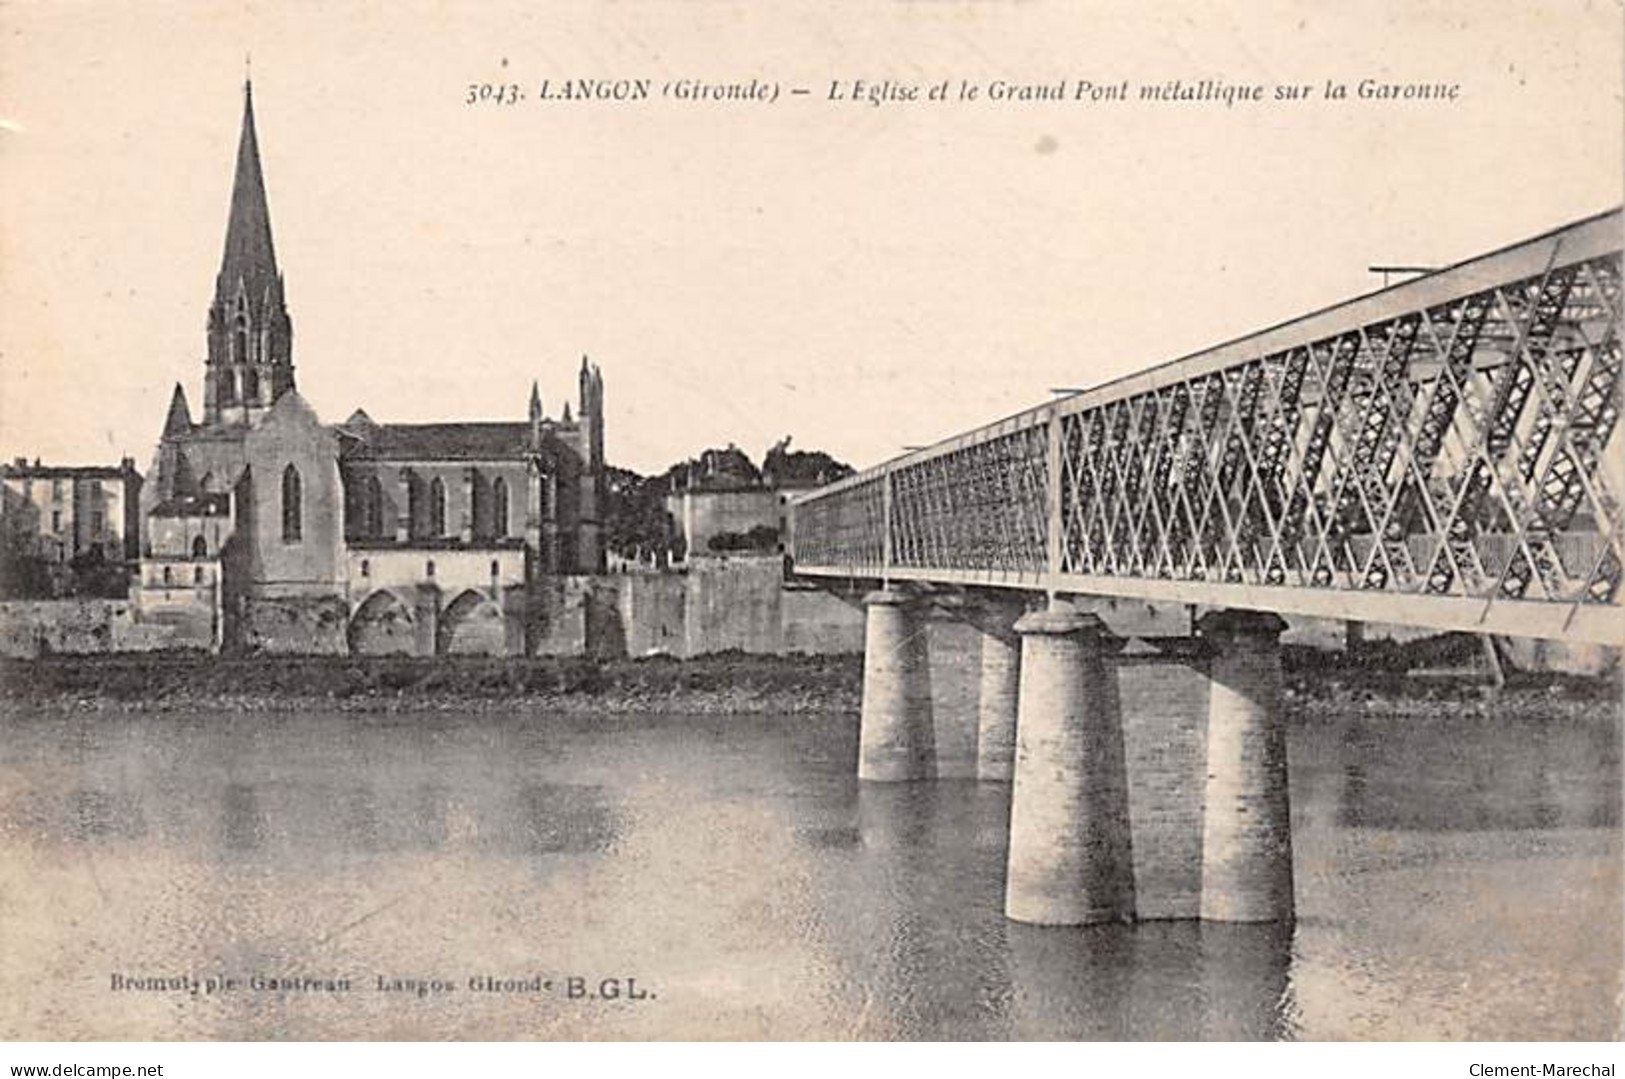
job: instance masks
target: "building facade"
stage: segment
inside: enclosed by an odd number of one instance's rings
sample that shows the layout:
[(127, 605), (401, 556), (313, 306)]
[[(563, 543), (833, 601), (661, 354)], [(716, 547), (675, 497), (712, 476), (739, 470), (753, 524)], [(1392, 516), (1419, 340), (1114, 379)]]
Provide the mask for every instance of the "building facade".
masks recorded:
[(561, 579), (603, 573), (604, 442), (602, 374), (587, 358), (580, 363), (578, 413), (549, 418), (534, 384), (522, 421), (398, 424), (377, 422), (361, 408), (339, 425), (324, 424), (296, 388), (292, 320), (276, 259), (256, 131), (251, 87), (245, 86), (242, 124), (222, 262), (208, 311), (201, 416), (195, 419), (183, 388), (176, 385), (141, 499), (140, 567), (136, 599), (144, 618), (175, 623), (193, 640), (208, 620), (208, 646), (290, 651), (522, 653), (547, 634), (548, 602)]
[(98, 593), (122, 592), (125, 575), (139, 555), (141, 477), (128, 457), (118, 466), (53, 466), (19, 457), (10, 464), (0, 466), (0, 523), (9, 556), (25, 558), (39, 567), (39, 581), (9, 583), (19, 588), (54, 597), (87, 591)]
[(723, 449), (708, 449), (672, 478), (672, 489), (666, 497), (666, 511), (672, 522), (673, 537), (684, 559), (731, 551), (782, 552), (789, 535), (788, 497), (797, 491), (814, 489), (850, 473), (851, 469), (821, 453), (790, 452), (788, 437), (769, 450), (759, 470), (739, 448), (731, 444)]

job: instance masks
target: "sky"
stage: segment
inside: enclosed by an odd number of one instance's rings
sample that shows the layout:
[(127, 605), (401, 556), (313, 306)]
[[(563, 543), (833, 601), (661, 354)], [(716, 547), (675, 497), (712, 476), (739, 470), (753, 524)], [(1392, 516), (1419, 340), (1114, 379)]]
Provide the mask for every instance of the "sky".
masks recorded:
[[(1622, 29), (1618, 3), (1173, 3), (923, 0), (746, 3), (723, 0), (605, 0), (599, 3), (134, 3), (0, 1), (0, 454), (73, 464), (150, 458), (174, 383), (200, 404), (205, 321), (224, 234), (247, 54), (279, 263), (286, 277), (299, 390), (330, 423), (363, 406), (378, 421), (523, 419), (532, 379), (556, 416), (585, 353), (604, 370), (609, 460), (647, 472), (729, 441), (757, 456), (783, 436), (864, 466), (1045, 400), (1051, 387), (1089, 387), (1375, 288), (1371, 264), (1447, 265), (1622, 202)], [(1315, 99), (1264, 103), (829, 101), (830, 82), (989, 84), (1161, 83), (1173, 79), (1316, 86)], [(656, 97), (643, 102), (537, 101), (541, 79), (650, 79)], [(661, 97), (666, 81), (749, 82), (778, 83), (775, 103), (695, 102)], [(1361, 80), (1459, 84), (1454, 102), (1358, 100)], [(513, 82), (529, 96), (517, 105), (465, 104), (469, 84)], [(1320, 100), (1327, 79), (1350, 86), (1349, 100)]]

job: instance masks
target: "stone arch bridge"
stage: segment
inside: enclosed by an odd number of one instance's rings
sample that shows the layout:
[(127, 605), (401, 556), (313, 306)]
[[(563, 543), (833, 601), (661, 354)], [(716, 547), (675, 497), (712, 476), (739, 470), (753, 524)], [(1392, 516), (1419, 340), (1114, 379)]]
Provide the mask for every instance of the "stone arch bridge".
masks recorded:
[(351, 655), (403, 654), (425, 656), (456, 654), (515, 655), (515, 636), (522, 634), (522, 627), (504, 614), (504, 597), (489, 590), (465, 588), (448, 596), (436, 587), (380, 587), (352, 599), (345, 638)]

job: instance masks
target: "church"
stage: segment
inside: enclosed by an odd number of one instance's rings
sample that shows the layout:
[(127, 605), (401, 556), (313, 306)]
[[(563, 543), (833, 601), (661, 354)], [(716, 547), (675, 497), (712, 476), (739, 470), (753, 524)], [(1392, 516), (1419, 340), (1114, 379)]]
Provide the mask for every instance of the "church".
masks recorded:
[(533, 383), (524, 420), (403, 424), (380, 422), (359, 407), (342, 424), (324, 424), (296, 387), (293, 324), (274, 248), (250, 85), (245, 83), (242, 122), (222, 260), (207, 318), (207, 346), (200, 411), (195, 414), (182, 386), (175, 387), (154, 460), (140, 493), (141, 555), (131, 597), (143, 621), (174, 626), (178, 637), (211, 647), (294, 652), (531, 654), (546, 649), (569, 585), (604, 571), (604, 383), (597, 366), (581, 360), (578, 410), (549, 418)]

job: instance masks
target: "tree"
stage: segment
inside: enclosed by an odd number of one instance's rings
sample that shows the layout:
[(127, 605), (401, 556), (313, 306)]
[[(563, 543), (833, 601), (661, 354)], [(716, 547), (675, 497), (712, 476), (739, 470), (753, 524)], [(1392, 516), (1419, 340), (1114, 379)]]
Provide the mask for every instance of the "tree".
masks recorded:
[(767, 451), (762, 468), (763, 477), (773, 487), (795, 487), (820, 486), (838, 480), (854, 473), (855, 469), (822, 451), (790, 451), (791, 436), (787, 436)]
[(18, 528), (0, 527), (0, 597), (11, 599), (34, 599), (49, 598), (53, 591), (49, 562), (40, 550), (37, 539)]
[(610, 550), (625, 558), (642, 559), (652, 555), (658, 557), (670, 550), (673, 529), (665, 504), (666, 493), (669, 489), (669, 477), (644, 477), (630, 470), (609, 466), (606, 522), (607, 544)]
[[(853, 473), (853, 468), (821, 451), (791, 451), (788, 437), (770, 449), (760, 470), (736, 444), (706, 449), (693, 459), (677, 462), (656, 476), (644, 476), (632, 470), (608, 466), (608, 495), (605, 513), (607, 548), (621, 557), (633, 560), (683, 558), (682, 540), (665, 506), (668, 494), (690, 488), (698, 490), (734, 490), (781, 486), (806, 487), (831, 482)], [(716, 537), (728, 545), (713, 550), (777, 550), (779, 537), (776, 529), (760, 526), (749, 533)]]
[(681, 481), (683, 485), (703, 489), (734, 489), (761, 486), (762, 475), (749, 456), (730, 442), (726, 447), (705, 449), (696, 460), (687, 463), (687, 476)]
[(743, 533), (733, 532), (719, 533), (711, 537), (708, 543), (709, 550), (719, 553), (736, 552), (769, 553), (778, 551), (779, 542), (779, 532), (777, 528), (769, 525), (758, 525)]
[(117, 560), (108, 560), (102, 547), (98, 545), (74, 557), (70, 562), (73, 578), (73, 592), (78, 595), (106, 598), (123, 598), (128, 595), (129, 573), (125, 565)]

